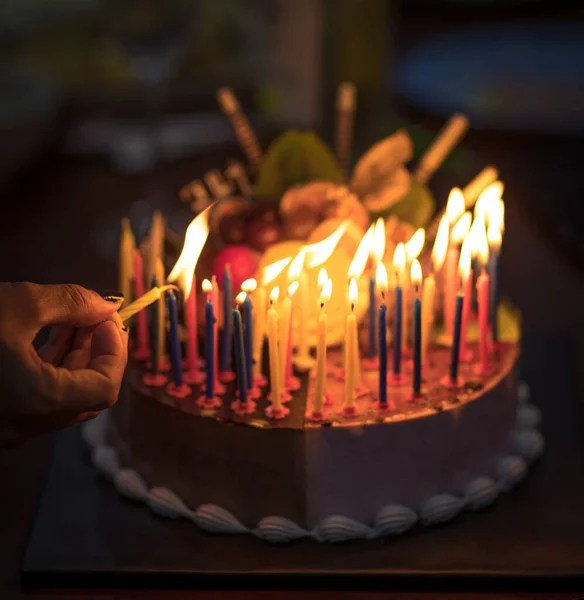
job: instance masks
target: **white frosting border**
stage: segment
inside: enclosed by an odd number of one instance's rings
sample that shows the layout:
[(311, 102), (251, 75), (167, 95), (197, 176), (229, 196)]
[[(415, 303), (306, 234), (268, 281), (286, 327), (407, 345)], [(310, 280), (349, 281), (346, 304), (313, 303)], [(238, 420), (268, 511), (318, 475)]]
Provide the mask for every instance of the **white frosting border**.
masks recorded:
[(214, 504), (202, 504), (193, 511), (171, 489), (160, 487), (149, 487), (134, 469), (120, 467), (115, 449), (106, 443), (106, 436), (109, 413), (105, 411), (82, 427), (82, 437), (91, 449), (91, 459), (94, 466), (104, 477), (112, 482), (120, 494), (129, 499), (144, 503), (156, 514), (169, 518), (182, 518), (192, 521), (202, 530), (213, 533), (228, 534), (250, 533), (269, 543), (284, 543), (303, 538), (311, 538), (316, 541), (333, 543), (356, 539), (368, 539), (404, 533), (418, 523), (422, 525), (432, 525), (449, 521), (465, 509), (478, 510), (492, 504), (501, 493), (511, 490), (525, 477), (530, 464), (542, 454), (545, 445), (543, 436), (536, 428), (542, 419), (539, 410), (529, 402), (529, 389), (525, 383), (520, 383), (518, 391), (517, 425), (513, 435), (514, 452), (499, 461), (494, 478), (486, 476), (476, 478), (467, 485), (463, 496), (447, 493), (437, 494), (428, 499), (418, 511), (402, 505), (394, 504), (382, 507), (378, 512), (374, 524), (370, 526), (341, 515), (332, 515), (323, 519), (313, 530), (306, 530), (287, 518), (276, 516), (262, 518), (255, 528), (248, 528), (228, 511)]

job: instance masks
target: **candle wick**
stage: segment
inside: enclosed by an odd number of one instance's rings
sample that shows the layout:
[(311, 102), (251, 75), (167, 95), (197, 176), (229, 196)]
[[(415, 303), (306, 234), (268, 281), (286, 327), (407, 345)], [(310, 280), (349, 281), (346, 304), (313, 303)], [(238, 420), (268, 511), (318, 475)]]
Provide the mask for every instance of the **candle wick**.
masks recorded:
[(320, 304), (320, 308), (323, 309), (324, 307), (324, 301), (321, 301)]
[(351, 304), (351, 312), (354, 312), (354, 306), (355, 306), (353, 302)]

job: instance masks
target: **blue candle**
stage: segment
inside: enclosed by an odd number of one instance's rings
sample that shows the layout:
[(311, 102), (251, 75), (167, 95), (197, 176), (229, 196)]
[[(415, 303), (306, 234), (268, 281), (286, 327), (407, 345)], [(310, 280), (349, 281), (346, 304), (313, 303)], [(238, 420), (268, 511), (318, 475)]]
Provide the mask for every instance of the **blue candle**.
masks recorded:
[(368, 356), (372, 359), (376, 353), (375, 324), (376, 319), (375, 312), (376, 314), (375, 280), (373, 275), (370, 275), (369, 280), (369, 341)]
[(394, 376), (399, 376), (401, 373), (401, 351), (402, 329), (402, 288), (398, 284), (395, 289), (395, 317), (394, 340), (394, 349), (393, 372)]
[(170, 337), (171, 359), (173, 375), (173, 380), (176, 387), (180, 387), (183, 385), (182, 366), (182, 357), (181, 346), (178, 331), (178, 324), (177, 303), (176, 294), (172, 291), (167, 292), (167, 302), (170, 324)]
[[(151, 304), (149, 308), (150, 325), (149, 327), (151, 354), (151, 373), (155, 375), (159, 374), (159, 346), (160, 342), (159, 337), (159, 302), (157, 301)], [(159, 286), (158, 278), (153, 274), (151, 283), (152, 289)]]
[(387, 308), (384, 302), (379, 308), (378, 332), (379, 336), (379, 401), (380, 405), (387, 405), (387, 313)]
[(214, 394), (214, 325), (216, 321), (214, 314), (214, 309), (212, 301), (209, 294), (205, 307), (205, 343), (206, 373), (206, 398), (213, 398)]
[(220, 371), (231, 371), (231, 348), (232, 341), (231, 336), (232, 314), (232, 280), (230, 266), (228, 263), (224, 268), (223, 287), (223, 300), (224, 316), (223, 331), (220, 362)]
[(489, 319), (491, 326), (493, 342), (498, 343), (498, 307), (500, 299), (499, 284), (499, 251), (491, 251), (489, 259), (490, 295), (489, 305), (490, 315)]
[(458, 368), (459, 361), (460, 341), (462, 314), (464, 295), (460, 292), (456, 298), (456, 304), (454, 325), (453, 332), (453, 341), (450, 368), (450, 379), (454, 384), (457, 380)]
[(235, 361), (236, 361), (236, 371), (240, 402), (245, 404), (247, 401), (247, 395), (248, 389), (246, 367), (246, 351), (244, 348), (243, 329), (241, 315), (238, 309), (232, 309), (232, 314), (234, 329)]
[(421, 389), (421, 301), (419, 297), (415, 297), (413, 304), (413, 353), (413, 390), (414, 394), (419, 394)]
[(244, 320), (245, 365), (247, 386), (251, 388), (253, 384), (252, 372), (253, 356), (253, 306), (250, 294), (246, 294), (245, 300), (243, 304)]

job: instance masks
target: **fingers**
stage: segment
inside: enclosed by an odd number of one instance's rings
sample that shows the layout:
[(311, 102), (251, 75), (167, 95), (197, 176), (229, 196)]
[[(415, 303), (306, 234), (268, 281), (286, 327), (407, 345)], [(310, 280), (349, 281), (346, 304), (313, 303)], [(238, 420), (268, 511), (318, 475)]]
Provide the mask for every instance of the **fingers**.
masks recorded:
[(124, 297), (120, 294), (108, 295), (106, 300), (96, 292), (74, 284), (50, 285), (40, 285), (29, 283), (21, 284), (2, 288), (3, 304), (7, 313), (2, 321), (6, 321), (9, 314), (17, 321), (16, 326), (21, 339), (25, 328), (29, 337), (36, 333), (42, 326), (60, 324), (77, 327), (85, 327), (94, 325), (111, 316), (119, 307)]
[(55, 366), (60, 365), (63, 359), (71, 347), (75, 331), (73, 327), (59, 325), (52, 327), (47, 343), (38, 350), (38, 354), (41, 359)]
[(68, 354), (67, 352), (59, 366), (72, 370), (87, 368), (90, 360), (92, 339), (95, 327), (76, 329)]
[(54, 411), (68, 411), (85, 412), (98, 411), (113, 405), (117, 400), (124, 370), (127, 362), (127, 333), (120, 330), (111, 319), (98, 325), (93, 331), (87, 367), (76, 370), (70, 370), (63, 367), (56, 368), (46, 363), (41, 364), (41, 374), (43, 392), (52, 400)]

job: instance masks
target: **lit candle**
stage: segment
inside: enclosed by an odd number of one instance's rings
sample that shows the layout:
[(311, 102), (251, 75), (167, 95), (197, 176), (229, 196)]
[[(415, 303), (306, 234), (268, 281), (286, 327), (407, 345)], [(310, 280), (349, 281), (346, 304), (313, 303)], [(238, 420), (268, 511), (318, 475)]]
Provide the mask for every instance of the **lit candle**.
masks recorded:
[(327, 329), (327, 318), (326, 305), (332, 293), (332, 281), (323, 269), (325, 282), (322, 287), (319, 300), (320, 306), (320, 312), (317, 325), (317, 348), (315, 388), (312, 414), (310, 416), (314, 419), (318, 419), (322, 417), (322, 408), (325, 397), (326, 389), (326, 365), (327, 343), (326, 339)]
[(436, 283), (435, 276), (441, 269), (445, 260), (448, 247), (449, 231), (449, 224), (445, 215), (441, 221), (438, 230), (432, 252), (431, 262), (432, 270), (425, 279), (423, 284), (422, 301), (422, 343), (421, 360), (423, 365), (427, 365), (429, 343), (430, 344), (435, 317), (434, 310)]
[(356, 410), (354, 405), (355, 389), (356, 384), (355, 377), (355, 363), (360, 359), (355, 353), (356, 346), (355, 341), (357, 334), (357, 326), (356, 317), (354, 313), (354, 308), (358, 298), (358, 287), (355, 279), (351, 278), (349, 285), (349, 291), (348, 295), (349, 305), (349, 311), (346, 322), (346, 330), (345, 373), (345, 383), (344, 406), (343, 412), (347, 416), (351, 416), (355, 414)]
[(271, 396), (271, 404), (266, 410), (266, 415), (271, 418), (283, 418), (289, 411), (282, 403), (281, 361), (278, 347), (279, 343), (279, 316), (274, 306), (279, 296), (279, 289), (276, 285), (272, 290), (270, 294), (270, 307), (267, 313), (267, 326), (269, 358)]
[[(460, 346), (460, 341), (462, 317), (462, 313), (465, 290), (464, 286), (460, 285), (459, 291), (456, 297), (455, 313), (453, 331), (453, 340), (449, 376), (447, 384), (451, 386), (459, 386), (461, 382), (458, 377), (458, 373)], [(471, 253), (469, 247), (468, 251), (461, 252), (459, 262), (459, 276), (462, 283), (467, 280), (470, 270)]]
[(213, 284), (206, 278), (202, 283), (202, 291), (206, 294), (205, 311), (205, 354), (206, 364), (205, 368), (206, 380), (206, 386), (205, 393), (207, 399), (212, 399), (214, 395), (215, 374), (214, 371), (215, 353), (214, 348), (216, 319), (214, 314), (213, 291)]
[(440, 166), (451, 151), (459, 142), (469, 128), (469, 120), (465, 115), (459, 114), (454, 114), (440, 131), (430, 146), (422, 156), (415, 172), (415, 177), (423, 183), (427, 182), (433, 174)]
[[(452, 337), (452, 325), (454, 321), (454, 308), (457, 285), (457, 280), (458, 248), (453, 242), (450, 235), (448, 248), (444, 270), (444, 296), (443, 300), (444, 320), (445, 328), (448, 335)], [(450, 192), (446, 208), (445, 216), (449, 224), (450, 232), (451, 233), (453, 225), (459, 220), (465, 209), (464, 196), (459, 188), (453, 188)]]
[(420, 297), (420, 288), (422, 281), (422, 273), (420, 264), (418, 260), (414, 259), (411, 266), (411, 281), (414, 289), (413, 312), (413, 393), (415, 398), (421, 394), (421, 377), (422, 359), (421, 355), (422, 339), (421, 315), (422, 307)]
[[(136, 317), (136, 348), (133, 354), (135, 359), (140, 360), (146, 360), (150, 355), (150, 350), (148, 344), (148, 335), (147, 314), (143, 311), (139, 311)], [(135, 297), (140, 299), (144, 294), (144, 280), (142, 258), (140, 251), (137, 249), (134, 250), (134, 285)]]
[(482, 374), (488, 373), (489, 369), (488, 340), (489, 318), (489, 276), (487, 271), (487, 267), (489, 256), (489, 247), (483, 221), (479, 234), (475, 240), (477, 252), (477, 256), (481, 269), (476, 285), (478, 300), (479, 345), (479, 363), (474, 370)]
[(147, 273), (152, 273), (157, 260), (163, 260), (164, 256), (165, 222), (161, 211), (157, 210), (153, 215), (152, 222), (148, 238), (147, 269)]
[(401, 373), (402, 314), (402, 303), (403, 303), (401, 282), (404, 274), (406, 256), (404, 244), (400, 242), (396, 247), (393, 258), (393, 267), (396, 279), (395, 296), (395, 315), (394, 338), (394, 346), (393, 369), (392, 383), (396, 384), (402, 383), (403, 379)]
[(499, 175), (498, 170), (492, 166), (487, 166), (468, 183), (462, 190), (465, 200), (466, 208), (470, 208), (480, 195), (483, 190), (490, 184), (496, 181)]
[[(302, 249), (291, 263), (289, 271), (289, 278), (297, 279), (299, 285), (297, 294), (295, 300), (295, 313), (297, 317), (297, 331), (296, 340), (297, 353), (294, 362), (297, 368), (303, 371), (307, 371), (314, 366), (314, 361), (310, 355), (309, 347), (308, 328), (308, 316), (310, 311), (309, 300), (309, 291), (306, 273), (303, 269), (305, 262), (305, 253)], [(291, 368), (292, 364), (290, 362), (288, 369), (291, 375)]]
[(261, 286), (257, 290), (254, 296), (254, 300), (255, 308), (254, 312), (253, 353), (253, 383), (257, 386), (264, 386), (267, 382), (265, 378), (262, 374), (262, 370), (264, 339), (266, 334), (267, 306), (267, 290), (266, 286), (274, 280), (286, 267), (290, 262), (292, 258), (285, 258), (269, 265), (263, 269), (262, 274)]
[(462, 363), (468, 361), (467, 350), (467, 334), (470, 317), (472, 299), (473, 281), (472, 256), (474, 249), (475, 229), (471, 229), (465, 238), (462, 245), (461, 253), (466, 252), (470, 254), (469, 269), (465, 279), (462, 280), (462, 286), (464, 290), (464, 298), (462, 311), (460, 340), (459, 359)]
[(493, 214), (489, 214), (489, 226), (487, 232), (489, 251), (490, 299), (490, 320), (493, 343), (496, 347), (499, 341), (498, 320), (498, 308), (500, 299), (499, 282), (499, 264), (500, 250), (502, 242), (503, 216), (503, 205), (501, 204), (501, 211), (497, 220)]
[(471, 226), (472, 216), (470, 212), (466, 212), (451, 226), (449, 242), (449, 247), (446, 258), (445, 271), (445, 295), (444, 316), (447, 335), (451, 338), (453, 334), (454, 316), (454, 310), (458, 285), (458, 267), (460, 247)]
[(187, 332), (187, 341), (186, 350), (187, 358), (186, 363), (187, 371), (184, 376), (186, 383), (197, 384), (201, 383), (204, 379), (204, 374), (199, 371), (198, 332), (196, 281), (196, 275), (193, 274), (192, 284), (189, 290), (184, 291), (186, 299), (185, 302), (185, 317)]
[[(242, 321), (239, 309), (233, 308), (232, 314), (234, 329), (234, 340), (237, 380), (240, 403), (246, 403), (248, 399), (248, 390), (247, 377), (246, 358), (244, 344), (244, 338)], [(248, 295), (244, 292), (240, 292), (236, 298), (236, 302), (239, 306), (247, 301)]]
[(228, 117), (234, 129), (237, 138), (251, 166), (255, 170), (259, 169), (262, 157), (262, 152), (258, 141), (233, 92), (230, 88), (222, 88), (218, 90), (217, 97), (221, 108)]
[(342, 171), (346, 176), (349, 171), (351, 149), (353, 133), (354, 119), (356, 104), (356, 88), (354, 84), (350, 82), (344, 82), (340, 84), (337, 93), (337, 115), (336, 138), (336, 154)]
[(491, 216), (497, 218), (498, 208), (504, 189), (504, 185), (501, 181), (497, 180), (486, 186), (479, 196), (475, 204), (474, 211), (474, 216), (475, 220), (483, 218), (487, 224)]
[[(257, 284), (256, 279), (249, 279), (242, 282), (241, 289), (244, 294), (243, 302), (244, 322), (244, 338), (246, 381), (249, 390), (254, 387), (253, 381), (252, 368), (253, 357), (252, 359), (253, 349), (253, 318), (254, 308), (252, 301), (251, 294), (255, 291)], [(241, 298), (241, 294), (237, 297)]]
[[(369, 276), (369, 310), (368, 314), (369, 324), (369, 342), (367, 355), (370, 360), (375, 358), (377, 354), (376, 343), (376, 293), (375, 276), (376, 272), (372, 271)], [(383, 259), (385, 253), (386, 241), (385, 223), (382, 218), (378, 218), (375, 224), (370, 254), (373, 262), (373, 269), (376, 269), (378, 265)]]
[(183, 382), (182, 369), (182, 357), (181, 344), (178, 329), (178, 318), (177, 301), (175, 292), (169, 291), (167, 295), (167, 303), (170, 326), (170, 337), (171, 359), (173, 377), (173, 381), (167, 386), (167, 393), (175, 397), (183, 398), (191, 393), (190, 387)]
[(128, 218), (121, 219), (121, 232), (119, 248), (119, 289), (124, 295), (124, 304), (127, 305), (132, 301), (132, 280), (134, 276), (134, 253), (136, 246), (135, 239), (131, 229), (131, 225)]
[(387, 309), (385, 296), (387, 291), (388, 283), (387, 271), (383, 262), (379, 262), (376, 271), (376, 281), (381, 297), (381, 302), (378, 312), (379, 361), (379, 391), (378, 409), (383, 410), (388, 408), (387, 393)]
[(407, 347), (409, 337), (411, 319), (410, 318), (410, 272), (412, 261), (419, 256), (423, 249), (425, 241), (425, 229), (419, 228), (405, 244), (406, 260), (403, 276), (403, 280), (401, 282), (403, 303), (402, 304), (403, 311), (402, 326), (402, 354)]
[[(159, 363), (158, 367), (161, 372), (167, 372), (171, 370), (171, 365), (167, 354), (166, 335), (167, 312), (165, 299), (162, 295), (158, 301), (158, 313), (159, 317), (158, 324), (159, 345), (158, 352), (158, 359)], [(165, 272), (163, 263), (161, 259), (157, 259), (154, 270), (156, 276), (159, 282), (165, 281)]]
[[(225, 388), (221, 382), (219, 376), (219, 355), (218, 332), (218, 319), (215, 315), (215, 319), (213, 327), (213, 335), (214, 357), (213, 363), (214, 381), (214, 390), (217, 395), (225, 392)], [(215, 311), (219, 311), (220, 302), (219, 301), (219, 290), (217, 280), (214, 274), (211, 279), (212, 287), (212, 291), (213, 307)]]
[[(292, 376), (292, 349), (294, 345), (292, 323), (293, 325), (293, 311), (295, 314), (299, 324), (298, 336), (307, 336), (304, 312), (304, 302), (302, 297), (298, 294), (299, 301), (292, 303), (292, 298), (300, 287), (300, 278), (304, 264), (305, 258), (305, 253), (302, 249), (291, 262), (288, 271), (288, 296), (282, 301), (282, 311), (280, 315), (281, 330), (280, 341), (282, 345), (281, 351), (283, 363), (282, 370), (284, 377), (283, 383), (286, 389), (296, 389), (300, 383)], [(306, 293), (306, 280), (304, 282), (305, 291)], [(305, 331), (300, 331), (301, 326)]]

